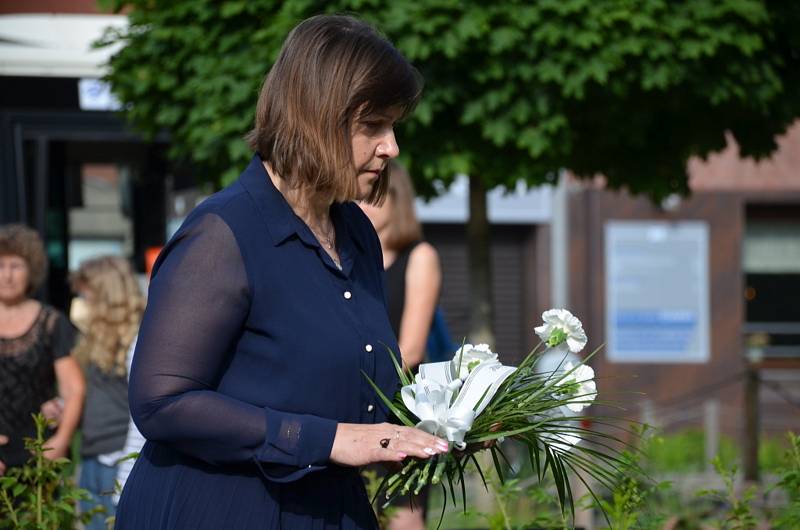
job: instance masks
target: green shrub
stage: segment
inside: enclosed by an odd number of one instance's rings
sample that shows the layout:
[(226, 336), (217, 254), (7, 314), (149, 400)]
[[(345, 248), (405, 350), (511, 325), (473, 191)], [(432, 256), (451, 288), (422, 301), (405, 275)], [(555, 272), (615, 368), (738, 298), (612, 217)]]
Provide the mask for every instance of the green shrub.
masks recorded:
[(725, 513), (720, 514), (721, 521), (713, 521), (715, 527), (733, 530), (751, 530), (756, 528), (757, 521), (752, 504), (756, 491), (755, 485), (745, 489), (741, 494), (737, 494), (734, 481), (737, 470), (737, 465), (726, 466), (720, 457), (716, 457), (713, 461), (714, 468), (723, 480), (724, 490), (705, 490), (698, 492), (699, 496), (711, 498), (726, 507)]
[(36, 424), (37, 434), (35, 439), (25, 439), (25, 446), (33, 455), (30, 461), (24, 466), (9, 469), (5, 476), (0, 477), (0, 529), (11, 528), (18, 530), (56, 530), (74, 528), (78, 522), (87, 522), (93, 513), (102, 512), (102, 506), (84, 514), (78, 514), (76, 505), (79, 500), (90, 500), (92, 496), (85, 490), (77, 487), (71, 477), (73, 468), (69, 459), (63, 458), (52, 460), (45, 458), (44, 435), (47, 421), (40, 413), (33, 416)]
[(778, 514), (774, 522), (774, 528), (783, 530), (787, 530), (800, 528), (800, 437), (790, 432), (788, 435), (790, 446), (786, 454), (785, 463), (780, 472), (780, 480), (775, 486), (784, 490), (788, 498), (788, 503)]

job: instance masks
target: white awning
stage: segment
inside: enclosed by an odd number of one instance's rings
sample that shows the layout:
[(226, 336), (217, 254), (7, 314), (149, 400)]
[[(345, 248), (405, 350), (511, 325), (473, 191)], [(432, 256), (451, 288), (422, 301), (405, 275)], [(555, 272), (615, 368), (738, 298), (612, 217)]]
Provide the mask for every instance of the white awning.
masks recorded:
[(102, 77), (106, 63), (117, 48), (93, 49), (92, 45), (109, 26), (124, 28), (127, 24), (127, 17), (123, 15), (79, 14), (13, 14), (0, 16), (0, 75), (7, 76), (94, 78)]

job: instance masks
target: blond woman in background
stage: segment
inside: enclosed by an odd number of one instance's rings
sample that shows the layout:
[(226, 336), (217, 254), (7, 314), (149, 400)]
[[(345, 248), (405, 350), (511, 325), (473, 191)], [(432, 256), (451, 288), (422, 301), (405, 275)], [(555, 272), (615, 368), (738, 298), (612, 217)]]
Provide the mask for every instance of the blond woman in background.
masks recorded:
[(123, 449), (128, 430), (129, 414), (127, 394), (127, 357), (137, 333), (144, 307), (144, 301), (138, 282), (128, 261), (119, 257), (101, 257), (85, 261), (70, 278), (72, 289), (78, 295), (73, 301), (69, 316), (84, 334), (73, 351), (84, 370), (87, 382), (87, 394), (81, 426), (82, 432), (80, 486), (91, 492), (93, 499), (81, 503), (82, 510), (88, 510), (97, 505), (105, 506), (106, 514), (96, 514), (86, 526), (87, 530), (105, 530), (105, 518), (113, 514), (114, 506), (112, 497), (117, 473), (117, 461), (124, 456)]

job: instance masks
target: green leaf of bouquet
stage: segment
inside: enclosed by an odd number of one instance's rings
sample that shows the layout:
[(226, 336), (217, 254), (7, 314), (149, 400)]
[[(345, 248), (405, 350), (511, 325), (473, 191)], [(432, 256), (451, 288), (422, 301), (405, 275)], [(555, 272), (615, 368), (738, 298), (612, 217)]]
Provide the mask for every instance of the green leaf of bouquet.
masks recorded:
[(372, 499), (371, 500), (371, 504), (374, 505), (376, 504), (382, 493), (384, 493), (386, 486), (390, 479), (396, 476), (388, 472), (383, 478), (377, 489), (376, 489)]
[(403, 424), (407, 426), (414, 427), (415, 423), (410, 420), (403, 412), (388, 399), (380, 389), (362, 369), (362, 373), (377, 394), (384, 403)]
[(439, 520), (436, 527), (436, 530), (440, 530), (444, 517), (447, 504), (447, 488), (443, 482), (441, 482), (442, 494), (442, 508), (440, 514)]
[(529, 426), (522, 427), (518, 429), (505, 431), (502, 430), (488, 433), (488, 434), (476, 437), (468, 437), (469, 443), (476, 443), (499, 439), (500, 438), (509, 438), (525, 432), (532, 431), (538, 427), (535, 425), (527, 425)]
[(398, 362), (396, 357), (393, 351), (390, 347), (386, 346), (388, 352), (397, 373), (400, 379), (402, 386), (407, 386), (412, 383), (408, 376), (405, 372), (402, 367)]
[(529, 460), (531, 463), (534, 471), (540, 483), (543, 481), (544, 477), (541, 468), (539, 444), (538, 440), (533, 439), (530, 444), (526, 444), (527, 446), (529, 456)]
[(500, 462), (496, 453), (495, 446), (490, 449), (491, 456), (495, 467), (495, 469), (501, 484), (505, 484), (505, 481)]
[(538, 345), (534, 349), (529, 352), (523, 360), (518, 366), (518, 370), (525, 370), (532, 366), (534, 366), (536, 361), (542, 356), (539, 353), (539, 349), (545, 344), (541, 340)]
[(456, 497), (454, 484), (455, 476), (455, 469), (459, 466), (456, 461), (454, 466), (449, 468), (447, 472), (447, 477), (452, 499), (455, 504), (456, 502)]
[(571, 518), (573, 520), (575, 519), (574, 500), (570, 480), (563, 461), (560, 457), (555, 460), (560, 470), (561, 474), (565, 479), (565, 490), (567, 497), (567, 506), (569, 506)]
[(469, 457), (473, 462), (481, 479), (483, 484), (486, 491), (489, 491), (488, 484), (486, 480), (482, 469), (476, 457), (475, 458), (475, 453), (471, 453)]
[[(576, 470), (568, 460), (565, 465), (572, 470), (574, 475), (578, 478), (586, 488), (590, 495), (593, 499), (597, 506), (603, 506), (603, 502), (599, 499), (593, 489), (577, 469)], [(612, 524), (605, 509), (600, 509), (601, 512), (606, 522), (611, 529)]]
[(500, 444), (499, 443), (493, 446), (493, 447), (512, 472), (512, 474), (515, 473), (513, 466), (503, 450)]
[[(629, 463), (626, 459), (622, 458), (623, 453), (622, 450), (600, 441), (588, 439), (584, 439), (582, 443), (576, 446), (576, 450), (582, 452), (589, 454), (597, 459), (598, 462), (607, 462), (619, 466), (629, 466)], [(589, 444), (597, 445), (606, 449), (606, 452), (599, 451), (589, 446)]]
[(563, 506), (563, 486), (559, 471), (553, 462), (553, 457), (549, 447), (545, 444), (543, 451), (545, 455), (545, 471), (549, 468), (553, 476), (559, 499), (560, 506)]
[(560, 456), (562, 462), (566, 461), (581, 469), (595, 481), (610, 490), (613, 490), (615, 481), (617, 476), (615, 472), (596, 465), (592, 461), (581, 457), (574, 453), (563, 452)]
[(464, 476), (464, 472), (463, 467), (466, 467), (466, 462), (462, 462), (456, 461), (456, 468), (458, 472), (460, 485), (461, 485), (462, 500), (463, 510), (465, 515), (467, 513), (466, 494), (466, 488)]

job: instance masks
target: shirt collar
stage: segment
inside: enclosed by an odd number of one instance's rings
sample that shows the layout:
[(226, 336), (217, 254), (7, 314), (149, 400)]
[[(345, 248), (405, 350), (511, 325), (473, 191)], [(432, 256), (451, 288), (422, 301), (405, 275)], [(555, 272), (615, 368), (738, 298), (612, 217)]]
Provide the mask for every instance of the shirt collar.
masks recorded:
[[(278, 246), (292, 236), (296, 235), (307, 244), (318, 246), (316, 240), (310, 232), (297, 217), (279, 190), (275, 187), (258, 154), (255, 154), (250, 163), (240, 177), (240, 182), (248, 193), (252, 196), (261, 215), (265, 222), (274, 245)], [(354, 236), (359, 233), (354, 225), (353, 215), (345, 215), (345, 205), (334, 203), (331, 212), (334, 223), (338, 230), (337, 235), (341, 253), (349, 254), (349, 250), (353, 244), (363, 253), (364, 247), (359, 238)]]
[(273, 243), (277, 246), (296, 233), (295, 215), (288, 203), (272, 182), (258, 154), (256, 154), (240, 177), (240, 182), (248, 193), (252, 196), (259, 211), (266, 224)]
[(347, 215), (344, 211), (350, 207), (359, 207), (354, 205), (347, 205), (340, 203), (334, 203), (331, 213), (335, 223), (343, 228), (341, 236), (346, 243), (352, 243), (360, 252), (364, 252), (365, 248), (361, 238), (357, 236), (360, 233), (356, 224), (355, 216), (353, 214)]

